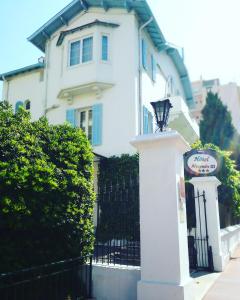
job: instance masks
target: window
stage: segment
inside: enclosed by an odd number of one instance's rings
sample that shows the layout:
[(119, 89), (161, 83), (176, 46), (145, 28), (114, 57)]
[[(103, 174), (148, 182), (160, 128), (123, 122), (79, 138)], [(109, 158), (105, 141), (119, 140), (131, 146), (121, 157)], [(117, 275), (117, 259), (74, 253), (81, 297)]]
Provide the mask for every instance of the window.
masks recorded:
[(19, 109), (20, 107), (24, 107), (24, 103), (23, 102), (19, 100), (19, 101), (16, 102), (15, 107), (15, 114)]
[(90, 141), (92, 140), (92, 108), (88, 108), (88, 109), (81, 110), (79, 113), (79, 127), (85, 132), (87, 136)]
[(153, 133), (153, 117), (150, 111), (144, 106), (143, 107), (143, 132), (144, 134)]
[(30, 100), (25, 100), (24, 102), (19, 100), (19, 101), (16, 102), (15, 107), (15, 112), (17, 112), (21, 106), (22, 107), (26, 110), (29, 111), (30, 111), (31, 107), (31, 103)]
[(76, 41), (76, 42), (71, 43), (70, 56), (70, 66), (76, 65), (80, 63), (80, 47), (81, 43), (80, 41)]
[(93, 37), (87, 37), (89, 38), (84, 38), (84, 39), (73, 42), (71, 42), (70, 47), (70, 54), (69, 65), (72, 66), (77, 65), (81, 63), (85, 63), (91, 61), (93, 58)]
[(102, 37), (102, 60), (104, 61), (108, 61), (108, 36), (104, 35)]
[(93, 39), (94, 38), (91, 37), (83, 39), (83, 43), (82, 58), (82, 63), (87, 62), (92, 60), (93, 50)]
[(31, 107), (31, 103), (30, 100), (26, 100), (24, 103), (24, 108), (29, 111), (30, 111)]
[(92, 144), (92, 146), (98, 146), (102, 144), (102, 137), (103, 109), (103, 105), (100, 103), (96, 103), (98, 104), (95, 104), (91, 107), (79, 109), (68, 109), (66, 112), (66, 121), (72, 125), (74, 127), (80, 127), (86, 134), (88, 138)]

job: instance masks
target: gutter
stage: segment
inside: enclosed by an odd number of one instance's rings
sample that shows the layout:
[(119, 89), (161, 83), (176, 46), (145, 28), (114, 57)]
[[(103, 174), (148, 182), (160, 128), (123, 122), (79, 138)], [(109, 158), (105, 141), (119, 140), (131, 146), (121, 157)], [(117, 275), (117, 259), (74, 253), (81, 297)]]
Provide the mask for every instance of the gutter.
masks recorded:
[(142, 98), (142, 32), (144, 28), (148, 25), (154, 20), (153, 16), (151, 16), (149, 20), (139, 27), (138, 33), (139, 47), (138, 46), (139, 54), (138, 67), (139, 71), (138, 82), (139, 95), (138, 110), (139, 115), (138, 122), (138, 127), (139, 125), (138, 131), (140, 136), (143, 132), (143, 117)]

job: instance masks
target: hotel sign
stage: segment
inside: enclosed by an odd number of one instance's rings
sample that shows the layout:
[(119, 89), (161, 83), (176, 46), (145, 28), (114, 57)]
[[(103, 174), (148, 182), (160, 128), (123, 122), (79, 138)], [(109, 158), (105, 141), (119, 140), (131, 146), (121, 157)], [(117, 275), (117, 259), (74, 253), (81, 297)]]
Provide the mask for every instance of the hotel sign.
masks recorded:
[(186, 153), (185, 156), (185, 169), (190, 175), (197, 176), (211, 176), (216, 175), (219, 169), (220, 165), (220, 161), (216, 152), (217, 151), (211, 150), (213, 149), (210, 149), (206, 150), (192, 150)]

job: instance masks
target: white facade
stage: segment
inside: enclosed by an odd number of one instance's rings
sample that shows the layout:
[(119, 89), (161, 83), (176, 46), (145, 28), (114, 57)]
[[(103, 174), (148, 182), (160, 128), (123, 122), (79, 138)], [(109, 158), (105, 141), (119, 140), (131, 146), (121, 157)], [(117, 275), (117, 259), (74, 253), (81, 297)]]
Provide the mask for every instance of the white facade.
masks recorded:
[[(178, 71), (172, 59), (165, 50), (159, 51), (146, 28), (141, 32), (141, 40), (139, 40), (139, 17), (134, 10), (128, 10), (124, 8), (112, 8), (108, 10), (92, 6), (73, 17), (67, 22), (49, 35), (45, 43), (45, 61), (44, 68), (34, 69), (29, 72), (6, 73), (0, 76), (4, 82), (3, 93), (3, 98), (15, 107), (17, 101), (31, 100), (31, 119), (36, 120), (41, 116), (46, 115), (51, 124), (60, 124), (67, 120), (67, 111), (75, 110), (71, 116), (74, 120), (75, 125), (81, 127), (81, 111), (87, 109), (92, 110), (95, 105), (101, 106), (100, 115), (98, 135), (102, 135), (97, 143), (93, 144), (93, 151), (104, 156), (119, 155), (123, 153), (134, 153), (135, 149), (130, 145), (130, 141), (137, 135), (146, 132), (146, 120), (143, 115), (144, 109), (149, 111), (148, 128), (151, 132), (150, 127), (153, 119), (150, 101), (156, 101), (166, 96), (166, 82), (171, 77), (171, 91), (167, 91), (171, 96), (178, 96), (186, 102), (185, 91)], [(70, 66), (70, 52), (72, 42), (80, 41), (81, 46), (86, 37), (92, 37), (92, 59), (87, 62)], [(142, 50), (140, 46), (142, 38), (147, 46), (146, 54), (147, 68), (139, 65)], [(102, 36), (108, 36), (108, 60), (102, 60)], [(193, 121), (189, 118), (189, 131), (185, 138), (191, 137), (198, 138), (196, 127), (190, 123)], [(62, 32), (67, 34), (63, 36), (61, 44), (57, 45)], [(152, 59), (154, 59), (155, 73), (153, 78)], [(91, 126), (96, 126), (89, 122), (88, 131), (92, 131)], [(91, 119), (90, 115), (87, 111), (84, 118)], [(98, 19), (98, 24), (92, 24)], [(174, 128), (181, 131), (181, 128)]]

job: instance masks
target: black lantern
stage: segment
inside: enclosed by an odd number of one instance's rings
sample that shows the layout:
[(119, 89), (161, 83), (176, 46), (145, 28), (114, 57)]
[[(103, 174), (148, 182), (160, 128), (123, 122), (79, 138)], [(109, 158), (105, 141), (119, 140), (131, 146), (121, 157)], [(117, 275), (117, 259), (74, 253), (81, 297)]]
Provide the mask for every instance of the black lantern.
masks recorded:
[(162, 132), (164, 127), (167, 127), (167, 123), (168, 121), (170, 108), (172, 108), (172, 104), (171, 104), (169, 99), (165, 99), (165, 100), (153, 102), (151, 102), (151, 104), (153, 107), (157, 124), (161, 132)]

